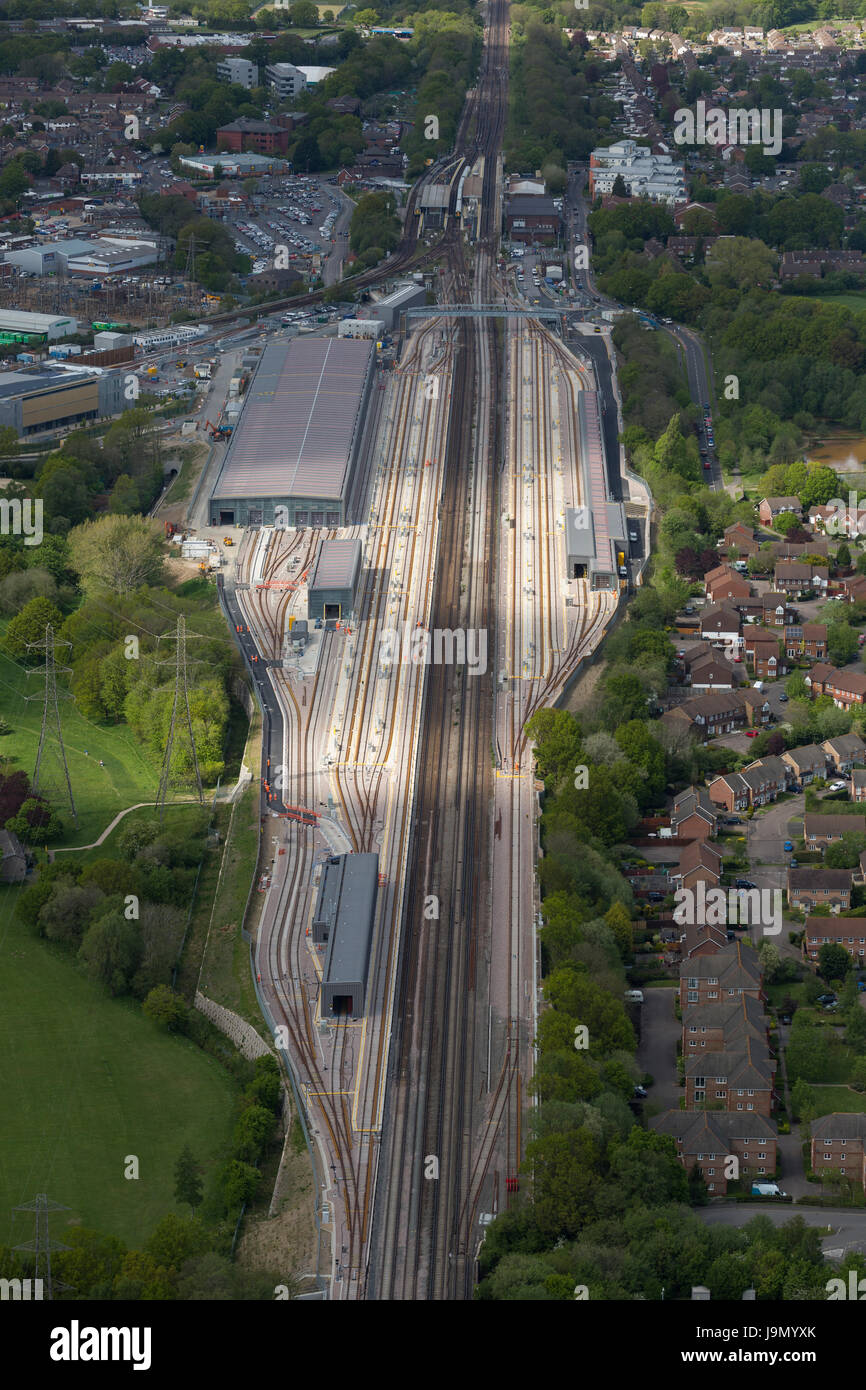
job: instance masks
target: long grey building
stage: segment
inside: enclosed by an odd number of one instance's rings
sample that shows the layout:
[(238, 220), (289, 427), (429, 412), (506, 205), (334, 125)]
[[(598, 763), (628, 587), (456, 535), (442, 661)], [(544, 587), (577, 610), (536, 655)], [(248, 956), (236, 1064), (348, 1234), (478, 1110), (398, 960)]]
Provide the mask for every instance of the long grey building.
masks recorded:
[(312, 928), (314, 943), (327, 947), (322, 980), (321, 1012), (323, 1016), (350, 1015), (357, 1018), (364, 1014), (378, 886), (378, 855), (374, 853), (357, 853), (329, 857), (323, 865)]
[(129, 404), (124, 395), (125, 375), (122, 371), (104, 372), (67, 369), (46, 365), (33, 370), (0, 372), (0, 426), (12, 426), (21, 440), (84, 424), (97, 419), (120, 414)]
[(362, 547), (359, 539), (324, 539), (320, 543), (308, 585), (308, 619), (344, 619), (354, 612), (362, 561)]
[(582, 475), (584, 504), (580, 507), (567, 509), (565, 535), (567, 574), (568, 579), (587, 578), (592, 589), (617, 589), (620, 580), (627, 577), (625, 566), (625, 543), (626, 525), (622, 504), (610, 499), (599, 394), (594, 391), (583, 390), (578, 395), (578, 438), (579, 460)]
[(329, 527), (345, 525), (354, 471), (375, 370), (375, 342), (321, 337), (267, 346), (251, 381), (211, 497), (211, 525), (269, 525)]

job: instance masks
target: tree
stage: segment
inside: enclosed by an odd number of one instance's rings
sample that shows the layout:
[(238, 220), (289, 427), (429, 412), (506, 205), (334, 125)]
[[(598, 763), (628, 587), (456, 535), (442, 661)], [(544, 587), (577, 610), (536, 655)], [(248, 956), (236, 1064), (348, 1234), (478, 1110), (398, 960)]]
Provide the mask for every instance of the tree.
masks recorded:
[(202, 1169), (195, 1159), (189, 1145), (185, 1145), (175, 1165), (175, 1198), (180, 1204), (189, 1205), (194, 1217), (196, 1208), (201, 1204), (203, 1194)]
[(237, 1160), (231, 1160), (224, 1168), (221, 1175), (221, 1184), (226, 1213), (233, 1214), (243, 1205), (253, 1198), (263, 1177), (260, 1171), (248, 1164)]
[(158, 523), (144, 517), (115, 515), (103, 517), (76, 527), (69, 535), (70, 565), (79, 574), (83, 587), (106, 591), (118, 595), (128, 595), (144, 585), (160, 583), (163, 571), (164, 548), (161, 530)]
[(818, 954), (818, 966), (821, 976), (828, 982), (844, 980), (852, 965), (851, 958), (848, 952), (843, 946), (830, 942), (825, 942), (820, 948)]
[(857, 632), (846, 622), (835, 622), (828, 625), (827, 632), (827, 638), (829, 658), (832, 664), (839, 666), (843, 665), (854, 658), (858, 652)]
[(612, 196), (621, 197), (628, 197), (628, 190), (622, 175), (618, 173), (615, 177), (611, 190)]
[(311, 28), (318, 24), (318, 8), (311, 0), (296, 0), (290, 7), (289, 12), (293, 26)]
[(83, 939), (78, 954), (90, 978), (107, 989), (112, 996), (126, 993), (139, 962), (142, 950), (140, 930), (135, 922), (126, 920), (122, 912), (118, 911), (104, 916), (90, 926)]
[(811, 1086), (804, 1079), (799, 1079), (794, 1084), (791, 1091), (792, 1105), (794, 1116), (803, 1123), (808, 1124), (815, 1119), (818, 1113), (818, 1106), (816, 1094)]
[(35, 597), (25, 604), (24, 608), (10, 621), (1, 645), (7, 654), (18, 660), (36, 661), (40, 659), (39, 653), (31, 650), (29, 644), (45, 641), (46, 628), (50, 623), (57, 631), (63, 620), (62, 614), (55, 604), (45, 597)]
[(143, 1002), (142, 1011), (150, 1019), (170, 1031), (175, 1031), (182, 1028), (187, 1019), (188, 1009), (181, 997), (174, 993), (167, 985), (161, 984), (151, 990)]

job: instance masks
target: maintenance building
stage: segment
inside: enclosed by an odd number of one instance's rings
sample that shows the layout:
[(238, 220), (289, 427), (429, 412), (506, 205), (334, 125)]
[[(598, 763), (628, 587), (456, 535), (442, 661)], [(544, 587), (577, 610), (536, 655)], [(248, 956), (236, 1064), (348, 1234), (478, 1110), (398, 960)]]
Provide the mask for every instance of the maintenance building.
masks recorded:
[(56, 367), (47, 365), (34, 371), (16, 371), (0, 372), (0, 426), (11, 426), (22, 440), (67, 429), (109, 416), (120, 414), (129, 405), (124, 395), (126, 376), (122, 371), (107, 372), (96, 369)]
[(244, 396), (244, 402), (211, 496), (211, 525), (340, 527), (345, 524), (369, 397), (375, 374), (376, 344), (372, 341), (329, 338), (296, 339), (286, 344), (268, 344)]
[(308, 587), (308, 619), (346, 620), (354, 611), (361, 569), (362, 555), (361, 541), (357, 539), (323, 539), (319, 546)]
[(58, 315), (6, 309), (0, 309), (0, 335), (10, 335), (16, 338), (21, 334), (21, 339), (29, 338), (36, 343), (57, 341), (79, 333), (79, 320), (69, 315)]
[(313, 920), (312, 932), (314, 943), (327, 946), (322, 979), (321, 1016), (349, 1015), (360, 1018), (364, 1011), (378, 889), (378, 855), (374, 853), (353, 853), (329, 857), (323, 865)]
[(424, 286), (413, 282), (401, 284), (388, 295), (366, 306), (362, 311), (362, 317), (382, 321), (389, 333), (400, 326), (400, 314), (411, 308), (425, 305), (427, 301), (427, 293)]

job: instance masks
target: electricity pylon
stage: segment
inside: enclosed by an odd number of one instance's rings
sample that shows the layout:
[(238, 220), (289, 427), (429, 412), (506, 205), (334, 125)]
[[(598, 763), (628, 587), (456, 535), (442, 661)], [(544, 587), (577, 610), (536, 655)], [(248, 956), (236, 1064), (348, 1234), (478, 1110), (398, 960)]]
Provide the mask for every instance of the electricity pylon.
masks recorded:
[[(43, 710), (41, 729), (32, 784), (33, 793), (38, 791), (42, 759), (50, 718), (56, 734), (59, 755), (63, 768), (72, 817), (77, 823), (77, 818), (66, 756), (62, 736), (56, 681), (56, 672), (70, 673), (71, 668), (65, 667), (57, 668), (55, 660), (55, 647), (60, 646), (71, 647), (71, 643), (63, 639), (55, 639), (53, 625), (49, 623), (46, 627), (45, 638), (41, 641), (27, 644), (28, 648), (45, 652)], [(38, 697), (24, 697), (32, 700)], [(68, 698), (64, 691), (64, 698)]]
[(177, 642), (175, 662), (175, 687), (170, 726), (164, 755), (157, 801), (160, 817), (164, 815), (166, 795), (168, 788), (178, 712), (178, 706), (182, 698), (198, 793), (199, 802), (203, 804), (203, 791), (193, 732), (187, 684), (186, 631), (184, 616), (178, 616), (176, 635), (168, 639)]
[(67, 1245), (50, 1238), (48, 1230), (48, 1216), (49, 1212), (66, 1211), (70, 1209), (51, 1200), (44, 1194), (38, 1194), (34, 1200), (15, 1207), (13, 1211), (29, 1211), (35, 1213), (36, 1226), (35, 1239), (14, 1246), (15, 1250), (35, 1254), (35, 1279), (42, 1279), (45, 1297), (50, 1301), (53, 1296), (53, 1284), (51, 1266), (51, 1251), (64, 1251), (71, 1248)]

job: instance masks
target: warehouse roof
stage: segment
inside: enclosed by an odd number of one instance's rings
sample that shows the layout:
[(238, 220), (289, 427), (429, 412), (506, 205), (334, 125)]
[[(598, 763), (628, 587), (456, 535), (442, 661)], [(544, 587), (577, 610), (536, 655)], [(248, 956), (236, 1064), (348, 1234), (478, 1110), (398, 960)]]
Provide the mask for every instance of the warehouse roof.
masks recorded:
[(0, 309), (0, 330), (41, 332), (46, 331), (53, 326), (68, 323), (77, 326), (77, 319), (70, 315), (52, 314), (46, 314), (4, 309)]
[(323, 979), (325, 984), (337, 981), (365, 981), (370, 952), (373, 920), (378, 890), (378, 855), (373, 852), (335, 856), (327, 860), (323, 870), (315, 916), (316, 922), (327, 922), (327, 949)]
[(334, 339), (294, 340), (287, 345), (268, 345), (251, 383), (213, 494), (220, 497), (279, 497), (340, 498), (346, 484), (357, 421), (362, 407), (364, 387), (376, 346), (371, 340)]
[(360, 569), (361, 559), (361, 542), (356, 539), (339, 540), (335, 539), (326, 539), (321, 542), (309, 583), (309, 590), (324, 589), (330, 590), (350, 588), (354, 586)]

